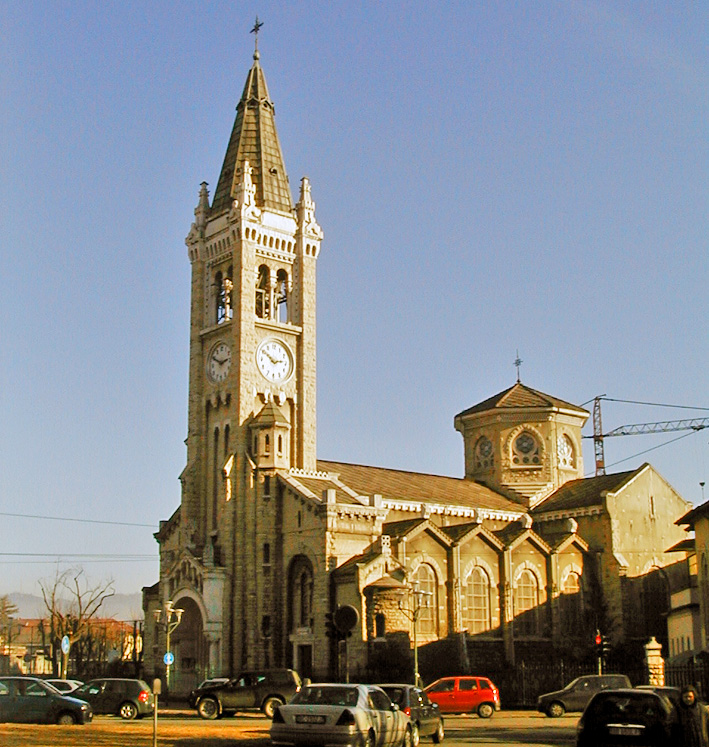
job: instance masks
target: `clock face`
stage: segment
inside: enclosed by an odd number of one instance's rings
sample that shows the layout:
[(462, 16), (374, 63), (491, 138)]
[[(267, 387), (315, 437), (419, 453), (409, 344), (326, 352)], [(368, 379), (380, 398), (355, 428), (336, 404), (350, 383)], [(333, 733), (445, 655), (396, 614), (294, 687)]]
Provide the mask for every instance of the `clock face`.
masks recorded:
[(210, 379), (215, 382), (220, 382), (225, 380), (229, 372), (231, 363), (231, 351), (228, 345), (224, 342), (220, 342), (212, 348), (209, 354), (207, 365), (207, 372)]
[(269, 382), (276, 383), (280, 383), (286, 381), (292, 374), (294, 366), (292, 353), (288, 347), (281, 341), (274, 338), (268, 338), (260, 343), (256, 353), (256, 361), (260, 372)]

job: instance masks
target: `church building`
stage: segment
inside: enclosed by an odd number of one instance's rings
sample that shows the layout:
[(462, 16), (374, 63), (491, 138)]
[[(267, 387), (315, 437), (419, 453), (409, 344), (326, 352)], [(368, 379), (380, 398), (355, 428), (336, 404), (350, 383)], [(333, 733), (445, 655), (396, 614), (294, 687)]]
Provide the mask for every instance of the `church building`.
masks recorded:
[[(422, 654), (422, 673), (426, 679), (426, 653), (445, 641), (456, 641), (464, 651), (450, 668), (476, 667), (494, 659), (509, 667), (534, 657), (579, 656), (591, 648), (595, 630), (602, 628), (616, 646), (662, 633), (661, 604), (650, 604), (633, 581), (678, 559), (664, 551), (683, 538), (684, 531), (674, 523), (690, 506), (648, 465), (627, 473), (584, 479), (581, 432), (589, 412), (520, 382), (454, 416), (454, 426), (463, 440), (464, 477), (456, 478), (317, 459), (316, 442), (316, 267), (323, 240), (308, 179), (303, 177), (294, 203), (275, 125), (274, 110), (257, 50), (238, 105), (221, 172), (212, 196), (203, 182), (186, 244), (191, 273), (187, 462), (181, 477), (182, 503), (156, 533), (160, 556), (160, 581), (144, 589), (146, 677), (163, 673), (167, 628), (154, 615), (169, 602), (184, 613), (171, 634), (171, 690), (186, 692), (204, 677), (234, 675), (247, 668), (291, 667), (315, 681), (342, 677), (342, 650), (346, 646), (351, 679), (370, 680), (396, 672), (410, 680), (413, 647)], [(346, 606), (354, 609), (352, 634), (340, 643), (328, 634), (328, 614)]]

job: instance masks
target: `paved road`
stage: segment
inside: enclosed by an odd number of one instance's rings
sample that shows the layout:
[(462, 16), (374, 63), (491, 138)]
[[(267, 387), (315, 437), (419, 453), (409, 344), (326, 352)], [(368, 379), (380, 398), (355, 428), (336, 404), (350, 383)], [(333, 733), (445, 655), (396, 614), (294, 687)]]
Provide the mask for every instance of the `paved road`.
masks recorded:
[(488, 720), (472, 717), (450, 716), (446, 718), (446, 737), (444, 745), (448, 747), (461, 747), (472, 744), (478, 747), (540, 747), (573, 747), (576, 742), (576, 726), (580, 713), (553, 720), (537, 712), (521, 711), (501, 711)]
[[(533, 711), (500, 711), (490, 719), (481, 719), (476, 716), (449, 716), (445, 717), (446, 735), (443, 747), (468, 747), (472, 744), (478, 747), (574, 747), (579, 714), (568, 715), (557, 719), (552, 719)], [(218, 723), (222, 726), (233, 725), (236, 729), (243, 728), (259, 732), (266, 738), (268, 734), (268, 722), (261, 714), (242, 714), (216, 722), (200, 720), (194, 712), (184, 711), (179, 713), (161, 712), (160, 721), (175, 723), (187, 720), (190, 724), (202, 723), (207, 734), (209, 727)], [(427, 747), (432, 743), (427, 739), (422, 739), (422, 747)], [(239, 743), (235, 733), (235, 745)]]

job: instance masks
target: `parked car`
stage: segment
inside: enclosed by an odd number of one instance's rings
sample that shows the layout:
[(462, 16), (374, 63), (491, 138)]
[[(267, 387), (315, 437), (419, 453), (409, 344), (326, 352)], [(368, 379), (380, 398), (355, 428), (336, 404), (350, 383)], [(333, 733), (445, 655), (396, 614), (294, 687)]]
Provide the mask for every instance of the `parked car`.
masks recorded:
[(191, 690), (188, 696), (188, 703), (191, 708), (197, 708), (197, 694), (201, 691), (213, 686), (229, 683), (229, 678), (225, 677), (219, 677), (217, 678), (211, 678), (203, 680), (195, 689)]
[(679, 709), (681, 705), (681, 689), (677, 687), (669, 686), (640, 685), (635, 688), (641, 690), (650, 690), (666, 696), (675, 708)]
[(63, 679), (49, 678), (44, 680), (46, 682), (50, 684), (62, 694), (69, 694), (83, 684), (83, 682), (75, 679)]
[(568, 711), (583, 711), (593, 696), (598, 692), (605, 689), (631, 688), (631, 684), (627, 676), (614, 674), (607, 675), (588, 675), (579, 677), (573, 680), (561, 690), (540, 695), (537, 700), (537, 710), (544, 713), (550, 717), (561, 717)]
[(444, 677), (437, 680), (424, 689), (431, 701), (437, 704), (442, 713), (470, 713), (477, 712), (481, 718), (490, 718), (494, 712), (500, 710), (500, 697), (498, 688), (488, 678), (475, 676)]
[(237, 677), (226, 682), (197, 689), (194, 696), (198, 713), (202, 718), (213, 719), (244, 710), (261, 710), (268, 718), (272, 718), (277, 706), (287, 703), (301, 688), (300, 676), (292, 669), (275, 669), (258, 671), (244, 672)]
[(305, 744), (317, 747), (335, 744), (339, 747), (412, 747), (412, 730), (409, 717), (393, 703), (382, 689), (373, 685), (324, 684), (308, 684), (296, 694), (288, 705), (279, 705), (274, 714), (270, 730), (272, 745), (294, 745)]
[(79, 687), (73, 694), (77, 697), (85, 700), (90, 703), (95, 714), (117, 715), (126, 720), (141, 718), (153, 711), (154, 703), (154, 696), (148, 684), (142, 680), (121, 678), (99, 678), (90, 681)]
[(578, 723), (577, 730), (577, 747), (622, 747), (626, 745), (643, 745), (643, 747), (676, 747), (683, 744), (679, 716), (675, 707), (667, 696), (650, 689), (610, 689), (598, 692), (591, 699)]
[(444, 721), (438, 705), (430, 701), (426, 693), (419, 688), (409, 684), (387, 684), (379, 685), (394, 703), (409, 717), (411, 722), (413, 747), (417, 747), (421, 737), (432, 737), (433, 742), (437, 744), (441, 742), (445, 736)]
[(54, 687), (35, 677), (8, 676), (0, 678), (0, 722), (31, 723), (45, 723), (65, 725), (90, 723), (92, 719), (92, 709), (89, 703), (74, 697), (62, 695)]

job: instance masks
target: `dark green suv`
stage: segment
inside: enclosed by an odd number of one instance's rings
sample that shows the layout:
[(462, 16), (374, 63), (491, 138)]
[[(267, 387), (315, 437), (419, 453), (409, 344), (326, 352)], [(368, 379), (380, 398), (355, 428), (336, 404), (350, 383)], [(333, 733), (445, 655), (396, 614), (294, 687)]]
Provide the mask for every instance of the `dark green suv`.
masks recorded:
[(277, 707), (288, 702), (293, 695), (300, 690), (301, 682), (299, 675), (291, 668), (245, 672), (226, 682), (198, 688), (194, 693), (194, 699), (198, 713), (203, 719), (213, 719), (242, 710), (261, 710), (268, 718), (272, 718)]

